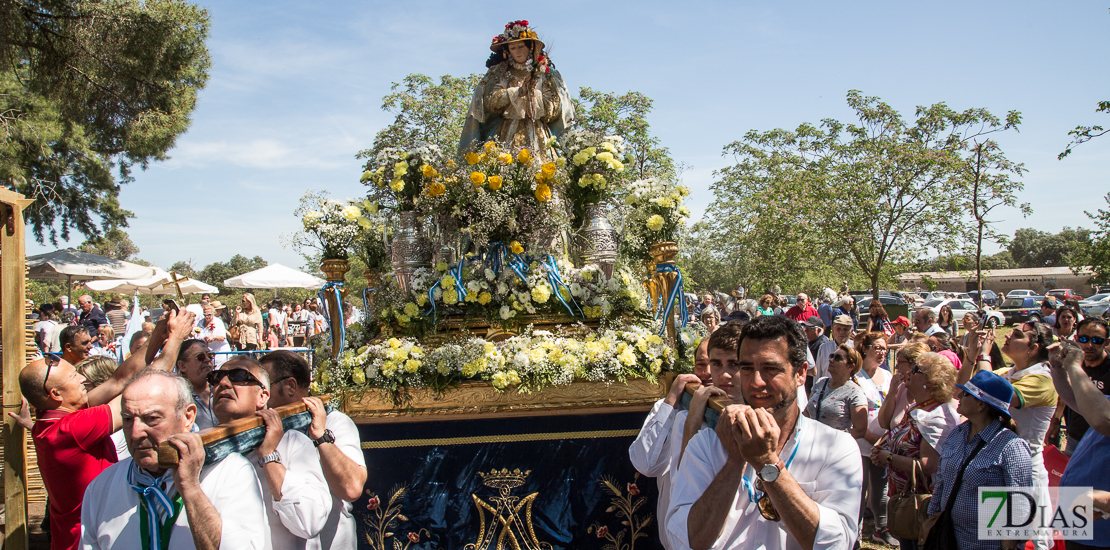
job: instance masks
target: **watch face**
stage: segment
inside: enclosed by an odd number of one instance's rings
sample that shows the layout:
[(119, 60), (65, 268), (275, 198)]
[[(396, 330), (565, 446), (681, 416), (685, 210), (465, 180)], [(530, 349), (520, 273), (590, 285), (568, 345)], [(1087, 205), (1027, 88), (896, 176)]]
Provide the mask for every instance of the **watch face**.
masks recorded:
[(772, 482), (776, 480), (779, 474), (779, 468), (773, 464), (769, 464), (762, 467), (759, 473), (760, 477), (765, 481)]

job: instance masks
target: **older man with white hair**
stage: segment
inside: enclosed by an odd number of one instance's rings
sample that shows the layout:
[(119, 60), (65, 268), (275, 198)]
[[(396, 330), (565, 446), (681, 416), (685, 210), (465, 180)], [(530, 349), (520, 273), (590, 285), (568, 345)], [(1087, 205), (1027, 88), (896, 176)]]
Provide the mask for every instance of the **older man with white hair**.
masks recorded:
[[(250, 463), (239, 454), (233, 453), (215, 464), (204, 466), (205, 451), (200, 436), (190, 432), (196, 413), (189, 383), (178, 375), (148, 368), (124, 389), (122, 400), (124, 433), (131, 456), (105, 470), (87, 487), (81, 509), (81, 549), (116, 549), (170, 550), (231, 548), (261, 550), (266, 548), (265, 514), (260, 483)], [(157, 447), (165, 441), (178, 451), (181, 460), (176, 468), (164, 469), (158, 465)]]
[(255, 470), (262, 484), (268, 527), (268, 550), (301, 550), (321, 548), (321, 534), (325, 527), (332, 509), (332, 499), (316, 448), (306, 435), (297, 431), (284, 431), (280, 416), (267, 406), (272, 385), (268, 373), (256, 359), (238, 355), (208, 375), (213, 397), (213, 410), (221, 423), (258, 416), (263, 418), (267, 430), (263, 442), (249, 457), (255, 464)]

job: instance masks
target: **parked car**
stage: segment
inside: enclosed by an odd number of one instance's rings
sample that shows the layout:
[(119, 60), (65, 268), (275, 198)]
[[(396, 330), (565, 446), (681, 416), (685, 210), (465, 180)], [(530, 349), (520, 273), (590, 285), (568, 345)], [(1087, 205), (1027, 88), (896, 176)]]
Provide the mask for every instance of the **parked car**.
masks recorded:
[[(994, 307), (998, 305), (998, 294), (993, 291), (988, 289), (983, 289), (983, 304)], [(978, 291), (969, 291), (968, 293), (971, 297), (972, 301), (978, 302)]]
[(1108, 308), (1110, 308), (1110, 300), (1103, 300), (1083, 309), (1082, 307), (1084, 315), (1091, 317), (1105, 317), (1107, 313)]
[(1079, 301), (1079, 305), (1084, 314), (1087, 314), (1087, 310), (1097, 305), (1110, 302), (1110, 293), (1102, 293), (1093, 295), (1083, 300)]
[[(961, 321), (967, 313), (974, 313), (979, 311), (979, 307), (971, 300), (951, 299), (944, 299), (942, 300), (928, 300), (920, 307), (932, 309), (939, 316), (940, 310), (944, 305), (948, 305), (952, 309), (954, 321)], [(984, 319), (982, 322), (985, 326), (992, 328), (1004, 323), (1006, 319), (1002, 313), (996, 310), (986, 309), (982, 311)]]
[(1011, 290), (1006, 294), (1006, 298), (1025, 297), (1029, 297), (1038, 296), (1038, 294), (1031, 290)]
[(1002, 306), (999, 311), (1005, 316), (1005, 325), (1010, 326), (1019, 323), (1023, 323), (1027, 321), (1034, 321), (1038, 322), (1043, 321), (1040, 312), (1040, 305), (1044, 300), (1045, 296), (1027, 296), (1023, 297), (1007, 297), (1003, 302)]
[[(900, 316), (910, 317), (910, 311), (913, 306), (907, 303), (902, 297), (894, 295), (886, 295), (880, 294), (879, 299), (891, 320), (895, 319)], [(869, 309), (873, 299), (870, 295), (866, 297), (861, 297), (858, 301), (859, 315), (859, 326), (863, 329), (867, 328), (869, 321)]]
[(1054, 298), (1057, 301), (1062, 303), (1064, 301), (1070, 299), (1082, 300), (1083, 297), (1073, 292), (1072, 289), (1054, 289), (1047, 292), (1046, 296)]

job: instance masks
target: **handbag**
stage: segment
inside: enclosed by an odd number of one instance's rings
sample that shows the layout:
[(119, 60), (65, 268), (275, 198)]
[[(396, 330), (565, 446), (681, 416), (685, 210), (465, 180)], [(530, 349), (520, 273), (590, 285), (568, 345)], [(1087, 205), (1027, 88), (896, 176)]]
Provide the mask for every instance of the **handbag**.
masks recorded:
[(981, 439), (970, 455), (964, 462), (958, 472), (957, 476), (949, 493), (949, 497), (944, 509), (941, 513), (930, 516), (922, 526), (919, 542), (922, 546), (922, 550), (958, 550), (958, 543), (955, 536), (954, 526), (951, 516), (951, 512), (955, 501), (962, 484), (963, 476), (970, 463), (986, 443), (988, 439)]
[(918, 460), (914, 459), (912, 463), (912, 469), (910, 477), (900, 493), (889, 497), (887, 504), (887, 515), (888, 529), (893, 536), (900, 539), (920, 539), (922, 526), (928, 518), (927, 510), (933, 493), (917, 493), (917, 480), (919, 472), (924, 477), (924, 473)]
[(240, 333), (239, 335), (240, 330), (238, 325), (234, 325), (227, 330), (227, 332), (229, 341), (238, 343), (239, 341)]

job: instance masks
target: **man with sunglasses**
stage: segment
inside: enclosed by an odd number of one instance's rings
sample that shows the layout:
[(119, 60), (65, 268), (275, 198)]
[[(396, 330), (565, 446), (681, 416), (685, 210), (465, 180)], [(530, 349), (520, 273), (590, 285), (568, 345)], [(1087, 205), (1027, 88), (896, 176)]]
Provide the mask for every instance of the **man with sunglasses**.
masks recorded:
[(203, 340), (191, 339), (183, 343), (178, 354), (176, 364), (178, 373), (189, 382), (192, 390), (192, 401), (197, 407), (195, 425), (199, 431), (213, 427), (219, 423), (211, 407), (211, 392), (207, 379), (208, 375), (214, 368), (213, 354), (209, 350), (208, 346)]
[(703, 430), (693, 437), (686, 449), (674, 483), (671, 512), (668, 519), (668, 536), (673, 547), (704, 549), (762, 548), (769, 550), (792, 548), (849, 550), (856, 541), (863, 471), (857, 444), (850, 435), (802, 417), (796, 404), (799, 387), (804, 384), (806, 373), (806, 339), (800, 324), (780, 316), (760, 316), (746, 325), (741, 333), (737, 359), (740, 391), (747, 405), (728, 405), (714, 430)]
[(313, 419), (306, 433), (315, 446), (322, 469), (332, 495), (332, 509), (325, 527), (320, 534), (321, 548), (325, 550), (356, 548), (356, 522), (352, 514), (352, 503), (361, 496), (367, 479), (367, 469), (357, 427), (351, 419), (339, 410), (326, 412), (320, 399), (308, 396), (308, 388), (311, 381), (311, 370), (307, 361), (299, 354), (284, 349), (263, 355), (260, 361), (271, 379), (268, 406), (274, 408), (303, 401), (308, 407)]
[(248, 356), (237, 356), (224, 363), (221, 369), (209, 372), (208, 383), (212, 387), (213, 409), (220, 423), (258, 416), (263, 418), (266, 431), (262, 444), (246, 457), (253, 463), (262, 487), (268, 525), (268, 550), (300, 550), (320, 548), (320, 535), (326, 525), (332, 506), (332, 498), (314, 445), (305, 434), (297, 431), (284, 432), (280, 416), (272, 409), (267, 408), (271, 387), (269, 375), (258, 361)]
[[(31, 431), (40, 469), (50, 502), (51, 549), (56, 550), (77, 548), (82, 495), (90, 482), (105, 469), (117, 461), (114, 443), (110, 436), (122, 427), (120, 396), (128, 380), (147, 365), (144, 353), (136, 353), (118, 367), (113, 376), (92, 390), (86, 390), (83, 377), (67, 359), (46, 358), (31, 362), (19, 374), (21, 393), (37, 411), (37, 420)], [(155, 360), (151, 368), (170, 371), (181, 344), (192, 330), (193, 315), (178, 316), (172, 315), (160, 323), (147, 345), (162, 348), (164, 359)]]
[[(1078, 324), (1076, 341), (1083, 352), (1082, 369), (1097, 389), (1105, 395), (1110, 396), (1110, 355), (1107, 351), (1108, 336), (1110, 336), (1106, 321), (1098, 318), (1086, 318)], [(1074, 452), (1080, 441), (1090, 428), (1090, 424), (1081, 414), (1066, 406), (1061, 401), (1060, 406), (1065, 407), (1064, 414), (1067, 420), (1067, 442), (1064, 453), (1069, 456)], [(1053, 423), (1046, 438), (1052, 440), (1059, 431), (1059, 418), (1054, 416)]]
[[(131, 456), (106, 470), (87, 487), (81, 509), (81, 545), (84, 550), (151, 549), (171, 550), (232, 548), (247, 550), (264, 550), (266, 541), (265, 512), (259, 481), (250, 463), (238, 453), (232, 453), (215, 463), (204, 466), (205, 450), (200, 435), (191, 432), (196, 409), (189, 399), (189, 383), (175, 374), (147, 369), (125, 388), (122, 398), (124, 433)], [(180, 460), (175, 468), (165, 469), (159, 465), (157, 449), (164, 442), (179, 452)]]

